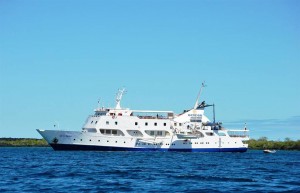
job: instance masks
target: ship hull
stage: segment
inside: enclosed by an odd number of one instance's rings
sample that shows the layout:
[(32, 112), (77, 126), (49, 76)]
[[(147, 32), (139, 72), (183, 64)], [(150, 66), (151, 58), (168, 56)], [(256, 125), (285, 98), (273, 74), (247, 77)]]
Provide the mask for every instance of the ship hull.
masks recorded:
[(178, 149), (172, 148), (135, 148), (123, 147), (103, 146), (86, 145), (62, 144), (57, 144), (51, 143), (53, 144), (50, 144), (53, 149), (57, 151), (150, 151), (171, 152), (171, 151), (178, 152), (238, 152), (242, 153), (247, 151), (247, 148), (242, 147), (240, 148), (176, 148)]

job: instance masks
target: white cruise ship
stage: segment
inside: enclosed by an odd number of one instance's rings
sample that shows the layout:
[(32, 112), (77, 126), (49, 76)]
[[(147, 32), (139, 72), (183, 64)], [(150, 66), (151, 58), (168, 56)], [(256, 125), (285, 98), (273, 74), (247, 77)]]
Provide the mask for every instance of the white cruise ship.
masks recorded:
[(180, 114), (176, 114), (171, 111), (141, 110), (131, 110), (127, 108), (121, 108), (120, 102), (124, 93), (124, 89), (119, 90), (116, 99), (116, 104), (115, 108), (99, 108), (95, 109), (95, 114), (88, 117), (82, 129), (78, 131), (46, 130), (37, 130), (54, 150), (79, 150), (102, 151), (173, 151), (196, 152), (245, 152), (248, 148), (249, 131), (246, 127), (239, 130), (229, 130), (224, 128), (221, 123), (209, 120), (204, 114), (205, 108), (212, 106), (214, 109), (214, 105), (207, 105), (204, 101), (199, 104), (198, 102), (204, 84), (203, 83), (193, 109), (185, 110)]

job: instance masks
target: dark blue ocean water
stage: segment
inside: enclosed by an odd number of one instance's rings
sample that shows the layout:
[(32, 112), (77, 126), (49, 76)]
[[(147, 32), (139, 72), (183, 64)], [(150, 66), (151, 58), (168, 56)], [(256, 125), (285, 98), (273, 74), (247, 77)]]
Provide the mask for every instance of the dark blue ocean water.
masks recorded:
[(0, 192), (121, 192), (300, 192), (300, 152), (294, 151), (280, 151), (274, 154), (263, 154), (262, 151), (249, 151), (246, 153), (189, 153), (167, 152), (73, 152), (54, 151), (50, 148), (0, 148)]

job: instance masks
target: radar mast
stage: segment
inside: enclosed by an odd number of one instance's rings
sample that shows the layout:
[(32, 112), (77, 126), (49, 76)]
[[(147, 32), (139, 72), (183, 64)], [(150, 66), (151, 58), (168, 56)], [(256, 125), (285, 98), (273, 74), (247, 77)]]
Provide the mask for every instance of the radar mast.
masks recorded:
[(200, 96), (203, 88), (206, 87), (205, 82), (205, 80), (202, 84), (199, 92), (194, 106), (194, 109), (197, 109), (199, 101)]
[(125, 94), (125, 88), (121, 89), (119, 89), (117, 94), (116, 97), (116, 105), (115, 109), (121, 109), (120, 103), (123, 95)]

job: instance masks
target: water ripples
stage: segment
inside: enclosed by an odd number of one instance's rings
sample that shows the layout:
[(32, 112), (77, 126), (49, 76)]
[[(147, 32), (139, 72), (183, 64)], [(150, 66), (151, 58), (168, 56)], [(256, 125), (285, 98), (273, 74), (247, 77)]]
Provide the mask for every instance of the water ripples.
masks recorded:
[(0, 148), (1, 157), (0, 159), (1, 163), (0, 170), (2, 174), (0, 181), (0, 192), (157, 192), (159, 191), (170, 192), (300, 192), (300, 152), (295, 152), (281, 151), (271, 155), (264, 154), (260, 151), (249, 151), (246, 153), (188, 153), (166, 152), (56, 152), (49, 148)]

